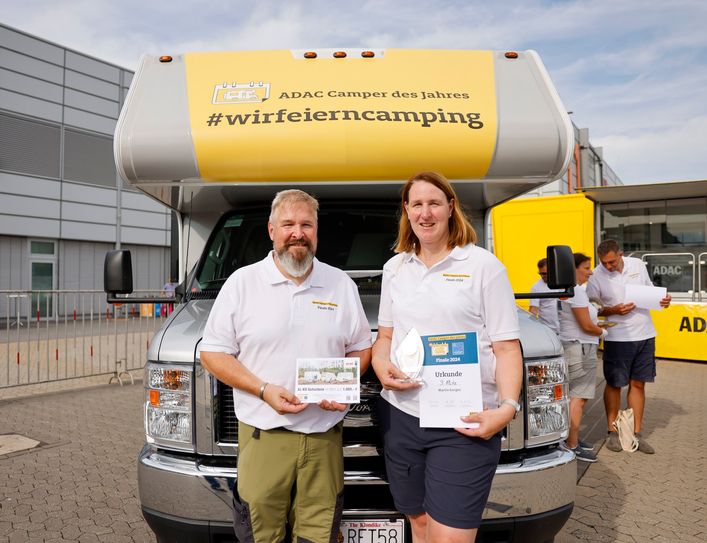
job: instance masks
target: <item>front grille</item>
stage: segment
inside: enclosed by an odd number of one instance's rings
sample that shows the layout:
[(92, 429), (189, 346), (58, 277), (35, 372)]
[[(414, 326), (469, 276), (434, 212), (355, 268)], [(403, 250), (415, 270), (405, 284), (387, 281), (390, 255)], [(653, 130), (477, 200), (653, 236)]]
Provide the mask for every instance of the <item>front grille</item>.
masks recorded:
[(233, 392), (231, 387), (217, 380), (217, 394), (214, 400), (214, 412), (216, 420), (214, 426), (216, 430), (216, 442), (224, 444), (236, 444), (238, 441), (238, 429), (237, 418), (234, 411)]
[[(374, 376), (365, 375), (363, 379), (361, 399), (361, 403), (355, 405), (345, 418), (344, 422), (343, 441), (344, 445), (360, 444), (381, 447), (381, 442), (377, 424), (376, 408), (380, 386)], [(214, 404), (214, 427), (216, 431), (216, 442), (222, 444), (236, 444), (238, 440), (237, 419), (234, 409), (232, 388), (217, 380), (217, 393), (213, 400)]]
[(203, 289), (205, 290), (190, 292), (188, 295), (187, 301), (196, 300), (201, 300), (216, 299), (220, 289)]

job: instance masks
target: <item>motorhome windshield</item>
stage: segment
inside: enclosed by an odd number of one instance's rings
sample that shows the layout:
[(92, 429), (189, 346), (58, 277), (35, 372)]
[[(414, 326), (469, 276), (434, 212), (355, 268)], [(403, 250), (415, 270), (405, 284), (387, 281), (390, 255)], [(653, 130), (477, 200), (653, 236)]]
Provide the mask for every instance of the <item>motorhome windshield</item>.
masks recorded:
[[(317, 259), (347, 271), (380, 271), (387, 260), (394, 255), (392, 250), (397, 230), (397, 202), (382, 206), (364, 202), (348, 202), (344, 204), (321, 202), (319, 214)], [(225, 216), (216, 228), (202, 259), (193, 288), (200, 290), (218, 289), (235, 270), (263, 259), (272, 248), (272, 242), (269, 238), (267, 230), (269, 207), (234, 211)]]

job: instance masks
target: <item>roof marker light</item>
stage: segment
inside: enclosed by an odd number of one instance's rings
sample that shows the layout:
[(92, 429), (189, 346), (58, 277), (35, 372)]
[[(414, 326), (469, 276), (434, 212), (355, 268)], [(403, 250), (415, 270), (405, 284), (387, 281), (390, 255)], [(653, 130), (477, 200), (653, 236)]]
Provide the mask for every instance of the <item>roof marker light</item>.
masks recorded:
[(165, 55), (159, 57), (159, 61), (162, 63), (168, 63), (172, 61), (173, 59), (173, 57), (171, 56)]
[(304, 58), (310, 59), (317, 58), (317, 54), (316, 52), (308, 51), (310, 52), (305, 52), (303, 56), (304, 56)]
[(513, 51), (508, 51), (510, 52), (506, 52), (504, 56), (509, 59), (517, 59), (518, 57), (518, 53)]
[(360, 55), (364, 58), (373, 58), (375, 55), (376, 54), (372, 51), (363, 51)]
[(336, 58), (344, 58), (347, 56), (346, 52), (342, 51), (338, 51), (333, 53), (333, 57)]

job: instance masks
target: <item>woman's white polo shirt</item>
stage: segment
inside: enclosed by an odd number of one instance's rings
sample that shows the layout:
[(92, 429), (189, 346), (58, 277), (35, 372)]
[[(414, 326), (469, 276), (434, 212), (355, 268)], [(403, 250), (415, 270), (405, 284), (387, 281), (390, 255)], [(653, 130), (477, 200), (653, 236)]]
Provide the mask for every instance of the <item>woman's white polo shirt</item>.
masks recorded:
[[(343, 357), (347, 353), (371, 347), (371, 332), (354, 282), (342, 271), (314, 259), (312, 272), (300, 286), (283, 276), (276, 266), (271, 253), (260, 262), (239, 269), (230, 276), (219, 293), (207, 321), (202, 341), (199, 347), (200, 351), (232, 353), (251, 372), (264, 381), (280, 385), (291, 391), (295, 390), (297, 358)], [(234, 404), (237, 417), (243, 422), (261, 429), (280, 427), (303, 433), (324, 432), (343, 419), (344, 413), (323, 410), (314, 403), (298, 414), (279, 415), (265, 402), (254, 395), (234, 389)]]
[(586, 344), (599, 344), (599, 337), (588, 334), (580, 326), (573, 312), (573, 308), (587, 308), (589, 315), (591, 321), (596, 324), (598, 313), (597, 309), (589, 300), (586, 293), (586, 289), (584, 285), (576, 285), (574, 289), (574, 297), (561, 301), (561, 311), (559, 311), (559, 337), (561, 341), (568, 342), (575, 341)]
[[(390, 358), (396, 364), (395, 352), (399, 344), (411, 328), (415, 327), (421, 336), (468, 332), (477, 332), (482, 385), (483, 403), (486, 408), (494, 408), (498, 405), (495, 375), (496, 360), (491, 347), (491, 342), (519, 339), (519, 326), (514, 296), (504, 265), (488, 251), (471, 244), (464, 247), (456, 247), (440, 262), (429, 268), (413, 253), (400, 253), (384, 265), (381, 298), (378, 321), (379, 326), (393, 327), (393, 334)], [(384, 390), (381, 395), (394, 406), (413, 416), (419, 417), (419, 390), (398, 391)]]

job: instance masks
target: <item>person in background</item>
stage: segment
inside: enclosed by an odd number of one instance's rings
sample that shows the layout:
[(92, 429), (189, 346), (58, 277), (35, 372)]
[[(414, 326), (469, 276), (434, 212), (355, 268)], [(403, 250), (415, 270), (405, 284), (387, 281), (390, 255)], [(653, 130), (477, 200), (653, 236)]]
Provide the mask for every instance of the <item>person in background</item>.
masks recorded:
[(162, 295), (166, 297), (175, 297), (175, 289), (178, 283), (169, 278), (162, 288)]
[[(169, 278), (162, 288), (162, 295), (169, 298), (175, 298), (175, 290), (178, 285), (178, 282), (174, 281), (170, 278)], [(163, 316), (167, 316), (171, 314), (174, 308), (173, 302), (168, 304), (161, 304), (161, 311), (163, 312)]]
[[(654, 454), (654, 449), (641, 434), (645, 402), (645, 382), (654, 382), (656, 374), (655, 351), (655, 340), (656, 332), (648, 309), (637, 308), (634, 303), (625, 301), (625, 286), (629, 284), (652, 286), (645, 264), (639, 258), (625, 257), (616, 240), (606, 239), (597, 246), (597, 253), (601, 264), (596, 267), (587, 284), (587, 294), (590, 300), (597, 300), (602, 307), (598, 314), (616, 325), (607, 329), (608, 335), (604, 342), (603, 369), (606, 382), (604, 397), (608, 428), (607, 449), (619, 453), (622, 448), (613, 424), (619, 410), (621, 401), (621, 388), (628, 385), (627, 402), (634, 414), (634, 431), (639, 443), (639, 451), (648, 454)], [(659, 302), (663, 308), (669, 307), (672, 297), (668, 295)]]
[(220, 381), (233, 387), (235, 413), (238, 419), (238, 477), (234, 495), (234, 530), (239, 541), (275, 542), (284, 540), (287, 522), (291, 524), (293, 541), (328, 543), (335, 540), (343, 506), (343, 456), (341, 426), (348, 405), (332, 401), (323, 401), (318, 404), (303, 404), (294, 393), (298, 358), (324, 358), (359, 357), (361, 374), (370, 364), (371, 332), (354, 282), (343, 271), (316, 260), (318, 201), (301, 190), (286, 190), (278, 193), (273, 200), (267, 228), (274, 248), (263, 260), (235, 271), (222, 287), (211, 310), (200, 346), (202, 366)]
[[(520, 409), (518, 402), (522, 378), (522, 359), (519, 341), (519, 327), (514, 296), (504, 266), (493, 254), (475, 245), (476, 235), (449, 181), (437, 172), (421, 172), (411, 177), (403, 188), (398, 236), (395, 249), (398, 254), (384, 264), (378, 334), (373, 350), (373, 367), (384, 388), (378, 410), (381, 431), (383, 435), (387, 475), (396, 508), (409, 518), (415, 543), (430, 541), (474, 542), (500, 456), (501, 432)], [(402, 340), (413, 327), (421, 336), (475, 331), (478, 339), (484, 411), (459, 418), (464, 422), (481, 424), (475, 429), (420, 428), (419, 382), (408, 379), (396, 364), (396, 351)]]
[(562, 343), (569, 371), (570, 427), (565, 446), (574, 452), (578, 460), (586, 462), (594, 462), (598, 459), (592, 450), (594, 446), (579, 440), (579, 432), (584, 407), (588, 399), (594, 398), (596, 386), (597, 348), (600, 338), (606, 335), (606, 331), (597, 325), (598, 310), (588, 299), (584, 284), (592, 274), (591, 259), (582, 253), (574, 253), (574, 258), (577, 284), (572, 298), (560, 301), (559, 320), (559, 337)]
[[(540, 298), (538, 299), (530, 299), (530, 305), (529, 309), (530, 313), (539, 318), (539, 320), (552, 329), (556, 334), (559, 332), (558, 311), (558, 300), (555, 298)], [(531, 293), (541, 293), (554, 292), (547, 286), (547, 259), (544, 258), (537, 262), (538, 272), (540, 278), (531, 286)]]

